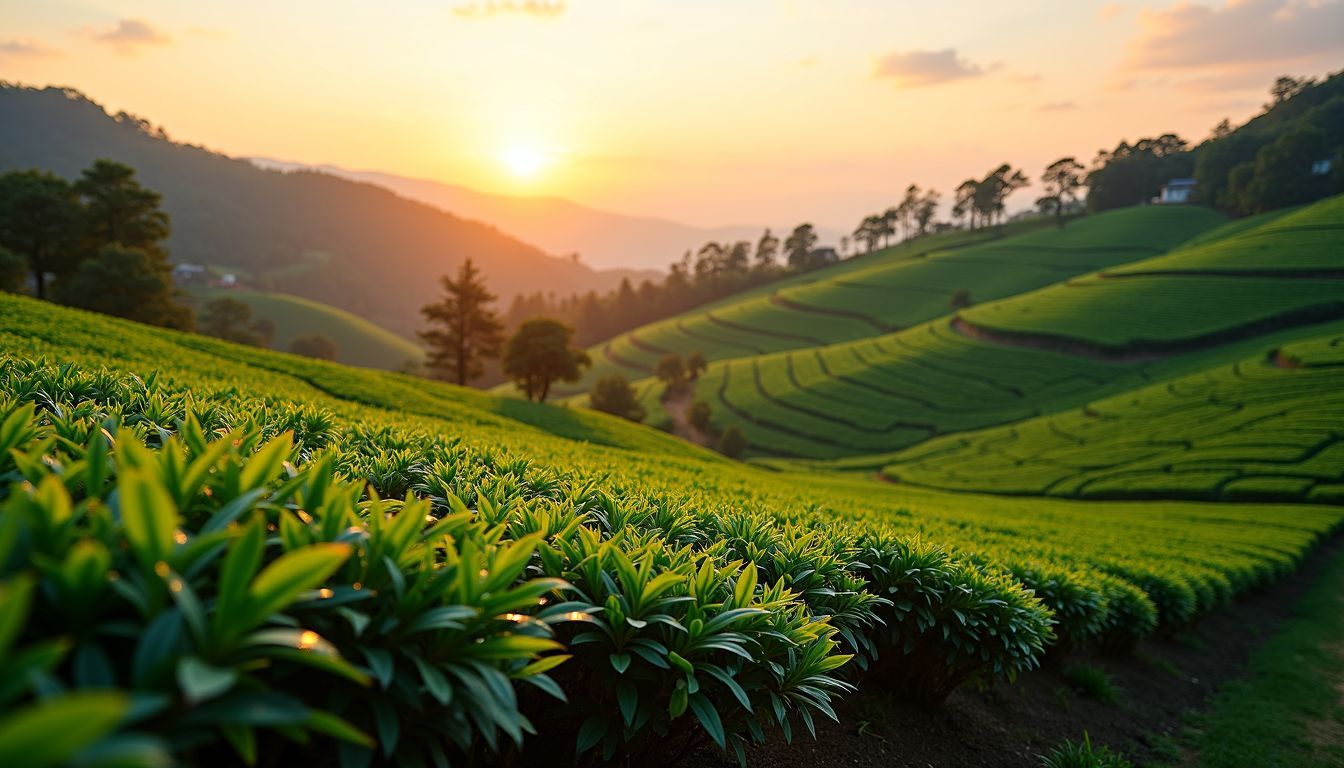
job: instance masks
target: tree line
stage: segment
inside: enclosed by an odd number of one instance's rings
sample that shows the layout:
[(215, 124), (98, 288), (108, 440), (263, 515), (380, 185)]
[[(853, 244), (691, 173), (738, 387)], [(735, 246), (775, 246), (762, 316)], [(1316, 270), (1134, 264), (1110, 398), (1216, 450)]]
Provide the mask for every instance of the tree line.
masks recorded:
[[(39, 169), (0, 173), (0, 290), (31, 293), (37, 298), (148, 324), (183, 330), (192, 330), (246, 344), (270, 346), (275, 328), (269, 321), (254, 319), (248, 304), (223, 296), (206, 303), (198, 317), (174, 285), (165, 242), (171, 232), (170, 218), (161, 208), (162, 195), (139, 184), (133, 167), (101, 158), (72, 181)], [(334, 360), (337, 351), (333, 341), (317, 333), (293, 339), (290, 352)]]

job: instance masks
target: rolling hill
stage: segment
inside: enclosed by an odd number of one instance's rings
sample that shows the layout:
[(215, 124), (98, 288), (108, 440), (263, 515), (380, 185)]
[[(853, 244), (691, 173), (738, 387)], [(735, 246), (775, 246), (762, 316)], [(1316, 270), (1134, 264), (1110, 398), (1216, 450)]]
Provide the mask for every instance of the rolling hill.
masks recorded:
[[(351, 170), (332, 165), (311, 166), (266, 158), (249, 158), (261, 167), (288, 171), (309, 170), (382, 186), (404, 197), (428, 204), (463, 217), (478, 220), (519, 235), (551, 254), (580, 254), (582, 262), (600, 270), (629, 271), (634, 282), (652, 270), (661, 273), (687, 250), (692, 250), (707, 242), (753, 241), (759, 238), (765, 226), (749, 225), (702, 227), (656, 218), (621, 214), (600, 210), (559, 197), (525, 197), (485, 193), (462, 186), (374, 171)], [(842, 233), (819, 226), (817, 232), (824, 243), (835, 244)], [(787, 231), (783, 224), (774, 226), (774, 232)]]
[(949, 313), (959, 292), (978, 304), (1047, 285), (1071, 276), (1157, 254), (1226, 220), (1206, 207), (1156, 208), (1129, 209), (1082, 218), (1061, 229), (1042, 221), (1024, 222), (1004, 231), (956, 232), (921, 239), (821, 270), (809, 277), (775, 284), (625, 333), (588, 351), (596, 363), (574, 390), (583, 390), (605, 373), (619, 372), (632, 379), (647, 376), (662, 354), (700, 352), (709, 360), (722, 360), (820, 346), (881, 335)]
[(373, 324), (353, 314), (329, 305), (289, 294), (229, 289), (203, 289), (192, 293), (202, 303), (218, 296), (226, 296), (249, 304), (255, 318), (272, 322), (275, 328), (272, 345), (276, 349), (287, 350), (294, 338), (318, 333), (333, 341), (337, 349), (336, 361), (350, 365), (387, 370), (415, 369), (424, 357), (424, 350), (405, 338)]
[[(490, 757), (505, 749), (522, 761), (597, 749), (625, 755), (675, 722), (731, 753), (770, 731), (804, 727), (860, 681), (932, 707), (961, 685), (1008, 679), (1037, 667), (1046, 653), (1088, 646), (1123, 652), (1154, 631), (1176, 629), (1246, 591), (1288, 574), (1314, 545), (1344, 522), (1341, 506), (1101, 501), (947, 493), (838, 474), (766, 470), (730, 462), (655, 430), (595, 413), (513, 401), (484, 393), (158, 329), (0, 294), (0, 509), (8, 566), (20, 565), (23, 582), (7, 575), (0, 598), (19, 648), (42, 647), (94, 604), (101, 622), (84, 625), (78, 657), (117, 661), (51, 666), (48, 677), (65, 688), (102, 680), (112, 725), (85, 737), (189, 760), (202, 746), (325, 760), (343, 752)], [(1274, 371), (1313, 371), (1284, 390), (1271, 370), (1223, 379), (1217, 401), (1255, 402), (1262, 378), (1305, 402), (1326, 395), (1340, 350), (1327, 337), (1285, 349), (1295, 364)], [(120, 697), (175, 697), (182, 685), (210, 701), (125, 719)], [(1239, 425), (1243, 436), (1293, 433), (1267, 422)], [(696, 677), (683, 719), (672, 717), (689, 674)], [(249, 736), (234, 740), (242, 711)]]
[(145, 121), (129, 115), (110, 116), (101, 106), (76, 91), (58, 88), (39, 89), (5, 84), (0, 91), (0, 170), (41, 168), (72, 179), (96, 159), (109, 158), (134, 167), (142, 184), (161, 193), (174, 227), (168, 245), (174, 261), (220, 266), (252, 276), (252, 288), (289, 293), (333, 305), (407, 337), (421, 324), (417, 309), (434, 297), (438, 279), (469, 257), (476, 261), (493, 290), (507, 300), (513, 294), (552, 291), (563, 293), (614, 289), (625, 274), (599, 272), (565, 258), (556, 258), (498, 229), (399, 196), (379, 186), (312, 172), (280, 173), (195, 146), (175, 142)]

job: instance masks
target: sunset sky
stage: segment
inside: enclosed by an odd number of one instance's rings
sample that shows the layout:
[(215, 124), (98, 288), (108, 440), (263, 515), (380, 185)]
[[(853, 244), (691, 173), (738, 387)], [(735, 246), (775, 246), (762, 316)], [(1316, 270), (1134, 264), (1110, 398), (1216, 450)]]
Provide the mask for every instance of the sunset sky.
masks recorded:
[(0, 0), (0, 78), (31, 84), (72, 85), (114, 111), (126, 109), (164, 126), (174, 138), (226, 152), (397, 173), (512, 194), (554, 194), (615, 211), (655, 215), (703, 225), (807, 220), (848, 229), (866, 212), (888, 205), (910, 181), (948, 191), (964, 178), (1007, 160), (1038, 176), (1041, 166), (1065, 154), (1089, 161), (1099, 147), (1170, 130), (1197, 141), (1223, 116), (1239, 122), (1257, 111), (1277, 74), (1318, 75), (1344, 66), (1344, 0), (1247, 0), (1182, 3), (1055, 0), (904, 2), (881, 0), (572, 0), (565, 2), (349, 2)]

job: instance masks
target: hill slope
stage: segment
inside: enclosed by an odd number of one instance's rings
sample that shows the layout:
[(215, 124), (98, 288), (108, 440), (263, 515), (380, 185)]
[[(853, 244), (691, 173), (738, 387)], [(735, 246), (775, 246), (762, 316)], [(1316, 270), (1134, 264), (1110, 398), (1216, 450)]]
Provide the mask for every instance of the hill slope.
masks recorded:
[[(374, 171), (350, 170), (330, 165), (312, 166), (263, 158), (250, 158), (262, 167), (284, 170), (308, 169), (386, 187), (398, 194), (468, 218), (479, 220), (519, 235), (552, 254), (578, 253), (584, 263), (603, 270), (663, 270), (687, 250), (693, 250), (707, 242), (756, 241), (764, 227), (754, 225), (699, 227), (663, 219), (614, 213), (596, 209), (559, 197), (523, 197), (485, 193), (462, 186)], [(838, 243), (840, 232), (817, 228), (824, 244)]]
[[(174, 696), (198, 680), (199, 656), (252, 630), (238, 654), (211, 656), (209, 704), (115, 722), (144, 749), (228, 749), (239, 712), (289, 710), (279, 730), (315, 734), (299, 747), (275, 736), (274, 719), (251, 718), (242, 750), (335, 762), (336, 737), (418, 758), (447, 751), (480, 757), (522, 742), (521, 762), (534, 762), (588, 746), (625, 750), (627, 737), (653, 744), (671, 723), (734, 750), (765, 730), (802, 727), (848, 689), (833, 672), (840, 666), (897, 696), (935, 704), (961, 683), (1001, 679), (1032, 669), (1055, 641), (1123, 650), (1159, 626), (1179, 627), (1210, 608), (1286, 572), (1344, 517), (1344, 509), (1323, 506), (1109, 503), (947, 494), (812, 473), (773, 473), (727, 462), (647, 428), (540, 404), (524, 408), (485, 394), (137, 325), (0, 294), (0, 518), (24, 533), (6, 537), (6, 563), (36, 580), (30, 621), (8, 603), (19, 648), (47, 641), (79, 614), (79, 597), (96, 596), (101, 622), (82, 635), (80, 655), (185, 673), (90, 675), (87, 662), (50, 668), (61, 686), (126, 688), (142, 696)], [(697, 675), (684, 720), (672, 720), (680, 685)], [(564, 706), (538, 696), (529, 684), (567, 696)], [(239, 605), (251, 617), (241, 628), (228, 617)], [(65, 590), (72, 578), (86, 579), (88, 590)]]
[(419, 364), (425, 355), (423, 349), (404, 338), (341, 309), (309, 299), (282, 293), (241, 290), (206, 290), (195, 292), (202, 302), (221, 295), (236, 299), (250, 305), (254, 318), (271, 321), (275, 328), (272, 344), (275, 349), (286, 350), (294, 339), (303, 335), (319, 334), (333, 340), (337, 349), (336, 360), (344, 364), (387, 370), (402, 370)]
[(739, 358), (791, 349), (809, 348), (876, 336), (917, 324), (950, 312), (959, 293), (978, 303), (1009, 296), (1103, 267), (1155, 255), (1224, 221), (1222, 215), (1200, 207), (1148, 207), (1122, 210), (1086, 217), (1059, 229), (1041, 221), (1014, 227), (1033, 231), (1000, 238), (997, 230), (939, 235), (821, 270), (809, 279), (790, 281), (758, 290), (631, 331), (590, 350), (596, 365), (575, 389), (582, 389), (602, 375), (615, 371), (632, 378), (649, 375), (661, 354), (700, 352), (709, 360)]
[(5, 85), (0, 91), (0, 170), (40, 168), (72, 178), (99, 157), (134, 166), (143, 185), (162, 193), (174, 229), (168, 245), (174, 261), (224, 266), (253, 276), (252, 286), (290, 293), (336, 306), (406, 336), (421, 324), (416, 311), (434, 296), (438, 277), (456, 268), (464, 258), (474, 258), (494, 292), (506, 298), (521, 292), (553, 291), (560, 293), (616, 288), (622, 275), (603, 274), (567, 259), (555, 258), (488, 225), (458, 217), (428, 205), (404, 199), (383, 188), (316, 173), (280, 173), (200, 148), (172, 142), (132, 116), (113, 117), (78, 92), (54, 88), (36, 89)]

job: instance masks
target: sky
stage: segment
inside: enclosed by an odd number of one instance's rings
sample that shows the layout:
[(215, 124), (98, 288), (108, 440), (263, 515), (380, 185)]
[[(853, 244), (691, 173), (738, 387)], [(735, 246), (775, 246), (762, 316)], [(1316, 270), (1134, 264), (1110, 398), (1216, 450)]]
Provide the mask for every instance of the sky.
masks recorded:
[[(172, 137), (237, 156), (257, 156), (427, 178), (505, 194), (561, 196), (604, 209), (711, 225), (806, 221), (844, 229), (897, 200), (910, 182), (949, 193), (959, 182), (1008, 161), (1035, 178), (1051, 160), (1072, 155), (1084, 162), (1121, 140), (1173, 131), (1197, 142), (1224, 116), (1240, 123), (1259, 110), (1276, 75), (1318, 75), (1344, 67), (1344, 0), (1202, 0), (1198, 2), (1105, 2), (1101, 0), (943, 0), (917, 3), (904, 0), (400, 0), (388, 3), (324, 0), (185, 2), (177, 0), (0, 0), (0, 80), (76, 87), (114, 112), (124, 109), (165, 127)], [(1026, 206), (1036, 196), (1025, 190), (1016, 202)]]

